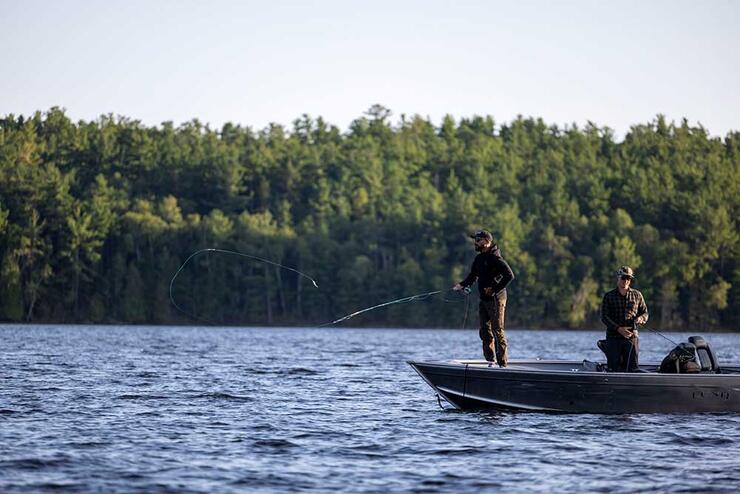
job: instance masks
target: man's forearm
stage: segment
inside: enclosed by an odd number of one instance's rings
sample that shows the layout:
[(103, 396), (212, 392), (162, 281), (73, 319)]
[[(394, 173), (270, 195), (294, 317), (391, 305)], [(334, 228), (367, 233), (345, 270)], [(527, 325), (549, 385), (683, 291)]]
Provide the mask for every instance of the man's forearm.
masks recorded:
[(478, 277), (472, 272), (470, 272), (463, 280), (459, 282), (460, 285), (464, 287), (468, 287), (472, 285)]
[(649, 315), (647, 311), (640, 315), (635, 318), (635, 324), (643, 325), (648, 321)]

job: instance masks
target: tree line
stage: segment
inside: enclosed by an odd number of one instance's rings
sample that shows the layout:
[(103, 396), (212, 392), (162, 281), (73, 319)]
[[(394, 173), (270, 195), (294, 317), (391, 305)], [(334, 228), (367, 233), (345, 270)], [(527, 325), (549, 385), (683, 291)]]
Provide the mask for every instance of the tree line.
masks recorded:
[[(170, 280), (191, 252), (210, 247), (236, 251), (294, 268), (318, 280), (319, 290), (293, 271), (242, 257), (204, 253), (189, 261), (171, 287), (176, 304), (195, 317), (221, 324), (312, 326), (368, 306), (422, 292), (445, 290), (464, 277), (474, 254), (467, 234), (482, 227), (491, 230), (517, 277), (509, 288), (508, 324), (530, 327), (597, 327), (601, 295), (615, 284), (614, 270), (624, 263), (636, 269), (636, 286), (646, 297), (653, 327), (667, 329), (738, 328), (739, 236), (740, 132), (732, 131), (723, 138), (712, 137), (705, 128), (658, 118), (635, 126), (619, 141), (609, 128), (594, 125), (557, 127), (531, 117), (498, 124), (492, 117), (444, 118), (439, 125), (416, 115), (392, 119), (390, 111), (376, 104), (344, 132), (320, 118), (300, 117), (289, 129), (276, 124), (260, 130), (228, 123), (218, 130), (194, 120), (175, 127), (170, 121), (154, 127), (121, 116), (74, 122), (58, 107), (29, 116), (8, 115), (0, 119), (0, 321), (187, 324), (198, 320), (176, 309), (170, 298)], [(445, 292), (426, 300), (372, 311), (353, 319), (352, 325), (460, 327), (467, 305), (459, 295)]]

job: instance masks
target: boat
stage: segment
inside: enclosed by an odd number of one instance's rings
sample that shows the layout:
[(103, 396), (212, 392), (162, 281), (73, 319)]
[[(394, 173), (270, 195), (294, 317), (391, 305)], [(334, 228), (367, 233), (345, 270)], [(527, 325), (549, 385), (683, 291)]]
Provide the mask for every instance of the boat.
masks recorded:
[(596, 414), (740, 412), (740, 364), (719, 365), (710, 348), (701, 337), (690, 337), (689, 342), (696, 352), (697, 372), (685, 373), (678, 372), (666, 373), (666, 362), (641, 364), (636, 372), (608, 372), (604, 362), (556, 360), (512, 360), (507, 367), (500, 368), (482, 360), (415, 361), (408, 362), (438, 395), (458, 410), (488, 409), (506, 411), (526, 411), (568, 413), (592, 413)]

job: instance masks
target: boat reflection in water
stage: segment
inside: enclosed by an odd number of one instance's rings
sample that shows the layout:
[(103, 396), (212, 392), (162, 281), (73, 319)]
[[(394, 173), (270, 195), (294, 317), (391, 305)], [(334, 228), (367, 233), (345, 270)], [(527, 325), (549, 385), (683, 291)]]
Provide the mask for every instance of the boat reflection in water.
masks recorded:
[(709, 347), (700, 337), (691, 337), (691, 347), (696, 341), (696, 361), (700, 370), (693, 373), (665, 373), (665, 364), (641, 364), (637, 373), (607, 372), (603, 363), (587, 361), (558, 361), (530, 360), (510, 361), (507, 368), (489, 367), (488, 362), (479, 360), (413, 361), (408, 362), (441, 397), (460, 410), (483, 409), (577, 413), (601, 413), (605, 414), (636, 413), (740, 412), (740, 364), (719, 365)]

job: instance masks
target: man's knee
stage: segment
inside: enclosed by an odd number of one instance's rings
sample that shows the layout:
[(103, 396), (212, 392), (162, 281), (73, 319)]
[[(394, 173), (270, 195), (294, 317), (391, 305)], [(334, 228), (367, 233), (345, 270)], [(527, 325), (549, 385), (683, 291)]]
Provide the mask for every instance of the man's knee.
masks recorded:
[(639, 346), (633, 341), (628, 341), (624, 346), (624, 353), (625, 367), (627, 371), (634, 371), (638, 370), (638, 358)]
[(499, 303), (497, 307), (496, 321), (498, 329), (502, 330), (503, 332), (505, 321), (505, 303)]
[(481, 340), (485, 342), (489, 342), (493, 340), (493, 335), (491, 330), (490, 325), (486, 326), (482, 326), (479, 331), (479, 335)]

